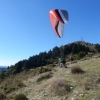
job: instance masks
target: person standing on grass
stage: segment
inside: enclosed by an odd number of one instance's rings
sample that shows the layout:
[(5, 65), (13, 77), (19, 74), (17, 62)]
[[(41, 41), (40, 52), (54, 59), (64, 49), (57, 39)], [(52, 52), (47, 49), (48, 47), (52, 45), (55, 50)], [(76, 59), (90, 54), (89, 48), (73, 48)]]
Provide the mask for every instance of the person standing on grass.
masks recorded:
[(66, 69), (65, 63), (66, 63), (64, 59), (65, 58), (60, 57), (62, 58), (59, 58), (59, 61), (60, 67), (65, 67)]

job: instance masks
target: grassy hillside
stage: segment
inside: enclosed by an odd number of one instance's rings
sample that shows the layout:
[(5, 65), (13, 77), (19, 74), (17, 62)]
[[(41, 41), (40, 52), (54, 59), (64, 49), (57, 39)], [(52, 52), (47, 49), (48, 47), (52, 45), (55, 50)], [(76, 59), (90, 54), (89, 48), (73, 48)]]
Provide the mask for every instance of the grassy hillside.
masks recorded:
[(86, 57), (86, 60), (88, 56), (91, 57), (95, 54), (100, 52), (100, 45), (98, 44), (93, 44), (82, 41), (76, 41), (78, 42), (74, 42), (69, 44), (63, 45), (65, 46), (57, 47), (57, 46), (47, 52), (41, 52), (37, 55), (34, 55), (28, 58), (29, 59), (24, 59), (19, 61), (15, 63), (15, 65), (8, 66), (6, 71), (3, 71), (3, 73), (0, 73), (0, 79), (4, 79), (8, 77), (9, 75), (9, 77), (15, 75), (24, 71), (29, 70), (34, 68), (34, 69), (39, 67), (48, 65), (56, 63), (58, 63), (58, 58), (62, 56), (63, 57), (67, 60), (65, 61), (69, 61), (70, 60), (70, 56), (73, 56), (74, 61), (75, 60), (79, 60), (85, 57)]
[(4, 81), (0, 83), (0, 87), (2, 92), (8, 97), (6, 98), (13, 98), (10, 100), (15, 100), (13, 99), (16, 94), (22, 93), (30, 100), (100, 100), (100, 60), (99, 55), (95, 55), (92, 57), (88, 57), (81, 60), (73, 61), (73, 63), (67, 62), (67, 67), (69, 68), (61, 68), (57, 65), (56, 64), (45, 66), (38, 68), (34, 69), (30, 69), (30, 71), (25, 71), (20, 73), (15, 76), (10, 77), (8, 78)]

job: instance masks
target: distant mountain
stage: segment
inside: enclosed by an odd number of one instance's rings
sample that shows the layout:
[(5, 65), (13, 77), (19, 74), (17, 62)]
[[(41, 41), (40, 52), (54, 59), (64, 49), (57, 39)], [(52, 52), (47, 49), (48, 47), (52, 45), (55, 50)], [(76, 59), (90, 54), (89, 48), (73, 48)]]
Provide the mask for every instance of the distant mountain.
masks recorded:
[(6, 70), (7, 66), (0, 66), (0, 71)]

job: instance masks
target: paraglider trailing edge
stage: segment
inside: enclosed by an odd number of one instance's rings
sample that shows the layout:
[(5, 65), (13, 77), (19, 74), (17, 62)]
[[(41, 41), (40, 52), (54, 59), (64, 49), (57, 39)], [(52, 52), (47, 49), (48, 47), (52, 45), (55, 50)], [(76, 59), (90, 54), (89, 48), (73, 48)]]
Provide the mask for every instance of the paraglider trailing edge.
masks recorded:
[[(53, 9), (55, 10), (50, 10), (49, 15), (50, 21), (53, 29), (55, 33), (59, 38), (63, 38), (63, 35), (64, 25), (68, 23), (68, 12), (65, 10), (57, 9)], [(64, 45), (63, 48), (63, 54), (61, 55), (64, 55)]]

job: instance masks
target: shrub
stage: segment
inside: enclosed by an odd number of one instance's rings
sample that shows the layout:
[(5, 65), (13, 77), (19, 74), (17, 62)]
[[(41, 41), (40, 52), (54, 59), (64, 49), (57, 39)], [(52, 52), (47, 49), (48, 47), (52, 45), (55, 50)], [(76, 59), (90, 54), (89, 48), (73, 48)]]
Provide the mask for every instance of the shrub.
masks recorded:
[(0, 100), (2, 100), (6, 99), (6, 95), (0, 92)]
[(81, 70), (83, 69), (78, 66), (75, 66), (71, 68), (71, 73), (74, 74), (81, 74), (85, 72), (86, 71)]
[(37, 82), (39, 82), (45, 79), (51, 78), (53, 76), (51, 74), (53, 73), (47, 73), (45, 74), (40, 76), (36, 81)]
[(83, 52), (79, 52), (78, 56), (77, 54), (77, 59), (79, 60), (85, 56), (85, 53)]
[(25, 87), (25, 84), (21, 82), (17, 83), (14, 83), (13, 85), (13, 83), (9, 85), (5, 85), (0, 88), (6, 93), (6, 94), (16, 90), (20, 88)]
[(40, 72), (41, 73), (47, 72), (52, 70), (50, 69), (52, 68), (46, 67), (41, 67)]
[(21, 94), (17, 94), (14, 98), (14, 100), (28, 100), (28, 99), (24, 94), (20, 93)]
[(51, 69), (50, 67), (39, 67), (37, 68), (33, 70), (32, 70), (30, 74), (34, 75), (32, 76), (38, 75), (42, 73), (48, 72), (52, 70)]
[(24, 83), (20, 82), (16, 84), (16, 87), (21, 88), (26, 86)]
[(52, 83), (51, 88), (52, 91), (57, 95), (64, 95), (69, 92), (70, 92), (71, 88), (70, 90), (70, 86), (66, 80), (62, 79), (57, 79), (59, 80), (56, 80)]

